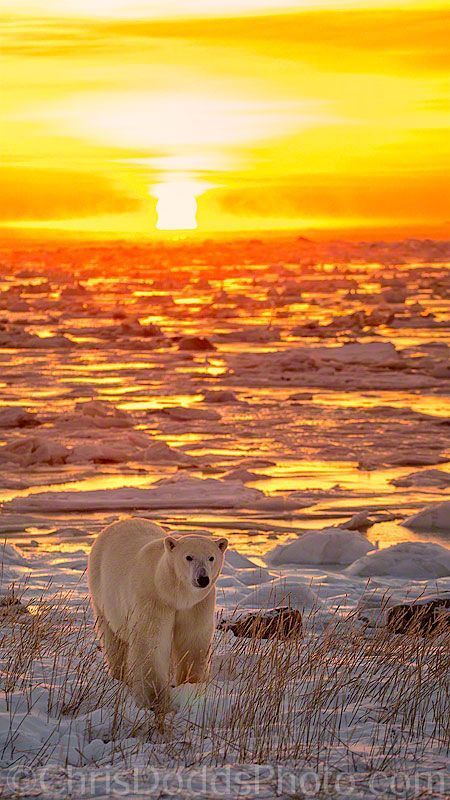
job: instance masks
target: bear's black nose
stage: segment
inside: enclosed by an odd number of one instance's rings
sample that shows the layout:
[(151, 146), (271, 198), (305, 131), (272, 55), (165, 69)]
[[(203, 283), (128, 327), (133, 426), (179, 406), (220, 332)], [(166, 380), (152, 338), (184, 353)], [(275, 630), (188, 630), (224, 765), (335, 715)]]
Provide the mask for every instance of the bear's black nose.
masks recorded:
[(199, 588), (204, 588), (208, 585), (210, 581), (208, 576), (206, 575), (200, 575), (197, 580)]

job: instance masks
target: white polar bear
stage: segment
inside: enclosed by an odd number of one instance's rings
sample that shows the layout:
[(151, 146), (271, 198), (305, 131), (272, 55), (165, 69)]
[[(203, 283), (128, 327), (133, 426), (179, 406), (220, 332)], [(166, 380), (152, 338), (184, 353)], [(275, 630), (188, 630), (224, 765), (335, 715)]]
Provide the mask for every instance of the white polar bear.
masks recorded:
[(168, 536), (160, 526), (147, 520), (131, 518), (111, 525), (99, 534), (90, 552), (88, 567), (88, 579), (97, 632), (112, 676), (127, 683), (138, 705), (149, 707), (157, 700), (166, 703), (172, 675), (177, 684), (185, 682), (199, 682), (205, 679), (208, 671), (210, 647), (214, 630), (215, 584), (222, 567), (228, 540), (201, 535)]

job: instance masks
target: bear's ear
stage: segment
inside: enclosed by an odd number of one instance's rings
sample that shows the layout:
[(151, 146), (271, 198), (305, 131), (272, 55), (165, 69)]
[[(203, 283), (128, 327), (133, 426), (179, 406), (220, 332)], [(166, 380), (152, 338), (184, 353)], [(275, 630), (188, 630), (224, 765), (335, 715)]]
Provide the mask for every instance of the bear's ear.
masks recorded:
[(173, 551), (176, 545), (177, 541), (174, 537), (166, 536), (164, 542), (166, 551), (171, 552)]
[(221, 538), (217, 540), (217, 544), (220, 550), (224, 553), (228, 546), (228, 540), (225, 538)]

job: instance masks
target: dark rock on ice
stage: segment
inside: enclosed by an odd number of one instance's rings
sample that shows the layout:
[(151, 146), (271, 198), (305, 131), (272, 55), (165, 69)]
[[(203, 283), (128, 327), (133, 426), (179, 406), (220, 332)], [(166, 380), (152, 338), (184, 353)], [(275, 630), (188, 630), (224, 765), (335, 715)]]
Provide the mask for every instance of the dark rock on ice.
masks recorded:
[(258, 612), (246, 613), (230, 621), (223, 619), (218, 626), (218, 630), (231, 631), (236, 637), (245, 638), (268, 639), (284, 639), (302, 636), (303, 630), (301, 611), (286, 606)]
[(424, 596), (412, 603), (405, 603), (397, 605), (389, 609), (387, 617), (387, 626), (396, 633), (415, 634), (425, 634), (439, 632), (450, 631), (450, 592), (435, 596)]

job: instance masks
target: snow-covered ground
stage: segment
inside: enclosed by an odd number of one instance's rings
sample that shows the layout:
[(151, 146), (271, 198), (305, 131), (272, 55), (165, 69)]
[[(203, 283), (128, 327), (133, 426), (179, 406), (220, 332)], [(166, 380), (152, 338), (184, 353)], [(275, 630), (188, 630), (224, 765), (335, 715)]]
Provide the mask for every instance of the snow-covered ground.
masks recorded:
[[(0, 757), (5, 796), (102, 796), (153, 793), (157, 796), (319, 796), (446, 796), (449, 745), (450, 650), (448, 638), (393, 635), (385, 626), (387, 608), (398, 601), (450, 590), (450, 485), (448, 253), (445, 243), (315, 245), (301, 241), (169, 247), (77, 248), (2, 253), (0, 352), (0, 532), (3, 538), (0, 601), (1, 629)], [(85, 579), (87, 553), (96, 533), (109, 522), (131, 514), (149, 517), (177, 532), (201, 530), (228, 535), (231, 545), (218, 593), (218, 617), (286, 603), (304, 612), (305, 636), (298, 642), (252, 642), (217, 631), (209, 683), (173, 689), (173, 709), (162, 729), (133, 705), (125, 690), (108, 677), (94, 637)]]

